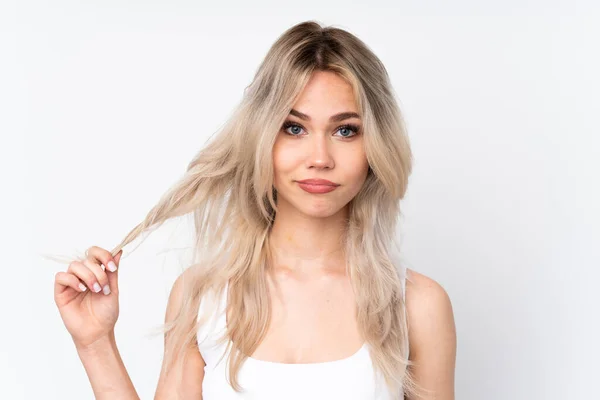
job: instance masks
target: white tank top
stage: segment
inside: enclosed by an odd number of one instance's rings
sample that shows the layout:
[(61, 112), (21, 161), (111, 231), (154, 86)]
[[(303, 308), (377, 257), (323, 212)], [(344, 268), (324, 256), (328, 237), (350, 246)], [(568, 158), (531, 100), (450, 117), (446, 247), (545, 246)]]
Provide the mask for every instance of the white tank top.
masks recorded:
[[(225, 311), (228, 285), (216, 303), (216, 312), (211, 314), (209, 320), (202, 324), (197, 334), (199, 349), (206, 364), (202, 388), (203, 400), (288, 400), (305, 399), (318, 400), (322, 399), (369, 400), (389, 400), (403, 398), (403, 394), (394, 398), (387, 388), (381, 374), (375, 375), (369, 353), (368, 344), (364, 344), (359, 350), (347, 358), (326, 362), (292, 364), (266, 361), (248, 357), (243, 364), (238, 375), (239, 383), (243, 389), (242, 393), (234, 392), (226, 378), (228, 372), (226, 356), (221, 359), (226, 350), (226, 344), (217, 344), (216, 339), (225, 332), (226, 324)], [(201, 301), (199, 315), (213, 303)], [(401, 275), (403, 295), (405, 286), (405, 272)]]

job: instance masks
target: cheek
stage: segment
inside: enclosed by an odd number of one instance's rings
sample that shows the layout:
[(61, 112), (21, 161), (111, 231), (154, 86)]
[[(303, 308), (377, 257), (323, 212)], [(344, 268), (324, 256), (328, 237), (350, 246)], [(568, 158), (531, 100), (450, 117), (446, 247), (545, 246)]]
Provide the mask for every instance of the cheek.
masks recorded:
[(369, 168), (368, 164), (365, 163), (365, 164), (355, 170), (356, 171), (354, 175), (353, 176), (353, 180), (355, 183), (354, 188), (357, 193), (360, 189), (361, 189), (365, 182), (367, 177)]
[(369, 168), (369, 164), (366, 155), (362, 149), (356, 152), (353, 156), (351, 164), (351, 168), (348, 169), (352, 174), (350, 179), (353, 183), (353, 191), (358, 192), (363, 185), (365, 181), (368, 174)]
[(351, 151), (347, 153), (344, 161), (346, 165), (353, 173), (353, 175), (359, 177), (364, 175), (366, 176), (369, 166), (366, 154), (362, 146), (358, 146)]
[(285, 146), (281, 146), (276, 142), (275, 146), (274, 146), (272, 155), (273, 169), (273, 185), (276, 190), (280, 190), (283, 183), (286, 179), (291, 179), (289, 176), (290, 172), (294, 170), (294, 157), (293, 152), (290, 152)]
[(296, 165), (298, 156), (297, 151), (293, 151), (295, 150), (289, 146), (284, 146), (276, 144), (273, 149), (273, 163), (275, 174), (283, 173), (288, 172)]

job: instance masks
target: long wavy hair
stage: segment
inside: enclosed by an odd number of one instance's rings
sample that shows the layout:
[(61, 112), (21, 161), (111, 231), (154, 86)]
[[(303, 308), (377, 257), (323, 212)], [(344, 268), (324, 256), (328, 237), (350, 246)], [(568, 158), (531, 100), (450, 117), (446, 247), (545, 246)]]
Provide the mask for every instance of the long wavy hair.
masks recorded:
[(229, 285), (227, 304), (227, 328), (220, 340), (227, 343), (229, 383), (235, 391), (243, 391), (237, 375), (246, 358), (253, 353), (265, 336), (271, 317), (266, 272), (270, 263), (269, 234), (277, 212), (277, 193), (273, 186), (272, 148), (281, 126), (314, 71), (332, 71), (352, 85), (363, 126), (364, 144), (369, 166), (367, 178), (359, 193), (349, 202), (349, 218), (344, 236), (346, 263), (356, 300), (356, 318), (359, 329), (369, 347), (374, 369), (382, 374), (391, 393), (417, 395), (420, 389), (410, 372), (407, 314), (403, 298), (402, 275), (398, 260), (394, 260), (397, 222), (400, 215), (400, 200), (404, 197), (412, 167), (412, 155), (403, 119), (387, 72), (382, 63), (364, 42), (345, 30), (331, 26), (326, 28), (314, 21), (306, 21), (290, 27), (272, 45), (239, 103), (223, 126), (190, 161), (184, 175), (160, 199), (140, 224), (136, 225), (112, 251), (113, 256), (143, 233), (159, 226), (169, 219), (193, 213), (195, 232), (192, 263), (183, 274), (181, 304), (174, 320), (161, 326), (162, 332), (170, 338), (166, 343), (163, 372), (176, 374), (181, 383), (186, 348), (196, 343), (196, 334), (207, 317), (198, 318), (200, 303), (208, 292), (219, 294)]

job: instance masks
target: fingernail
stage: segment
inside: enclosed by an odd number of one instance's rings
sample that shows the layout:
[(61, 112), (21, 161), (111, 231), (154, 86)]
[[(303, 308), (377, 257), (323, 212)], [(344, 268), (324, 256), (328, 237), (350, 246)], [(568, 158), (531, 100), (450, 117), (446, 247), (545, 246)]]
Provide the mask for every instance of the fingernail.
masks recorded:
[(115, 272), (117, 268), (114, 262), (113, 261), (109, 261), (108, 266), (107, 266), (109, 270), (109, 271), (114, 272)]
[(82, 291), (86, 291), (87, 289), (87, 287), (81, 283), (79, 283), (79, 287), (81, 290)]
[(109, 287), (108, 284), (104, 286), (103, 291), (105, 295), (111, 294), (109, 293), (111, 292)]
[(100, 285), (96, 282), (93, 286), (94, 292), (99, 293), (101, 289)]

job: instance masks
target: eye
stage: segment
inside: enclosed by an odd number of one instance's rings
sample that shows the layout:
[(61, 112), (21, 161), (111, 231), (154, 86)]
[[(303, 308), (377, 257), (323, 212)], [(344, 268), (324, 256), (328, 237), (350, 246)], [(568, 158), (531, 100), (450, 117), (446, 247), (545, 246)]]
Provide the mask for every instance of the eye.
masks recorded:
[[(336, 129), (336, 133), (341, 132), (340, 138), (344, 139), (348, 139), (358, 135), (360, 131), (360, 127), (356, 125), (352, 124), (346, 124), (341, 126)], [(282, 128), (288, 135), (293, 136), (300, 136), (301, 132), (305, 127), (291, 121), (287, 121), (283, 124)], [(287, 130), (292, 127), (292, 132)]]
[(343, 138), (350, 138), (357, 135), (359, 132), (360, 128), (356, 125), (351, 124), (347, 124), (337, 128), (337, 132), (345, 131), (343, 132), (341, 136)]
[[(288, 134), (292, 136), (299, 136), (300, 130), (304, 129), (302, 126), (297, 124), (290, 121), (286, 121), (283, 126), (282, 129)], [(296, 128), (295, 131), (291, 132), (290, 133), (287, 129), (289, 128)]]

